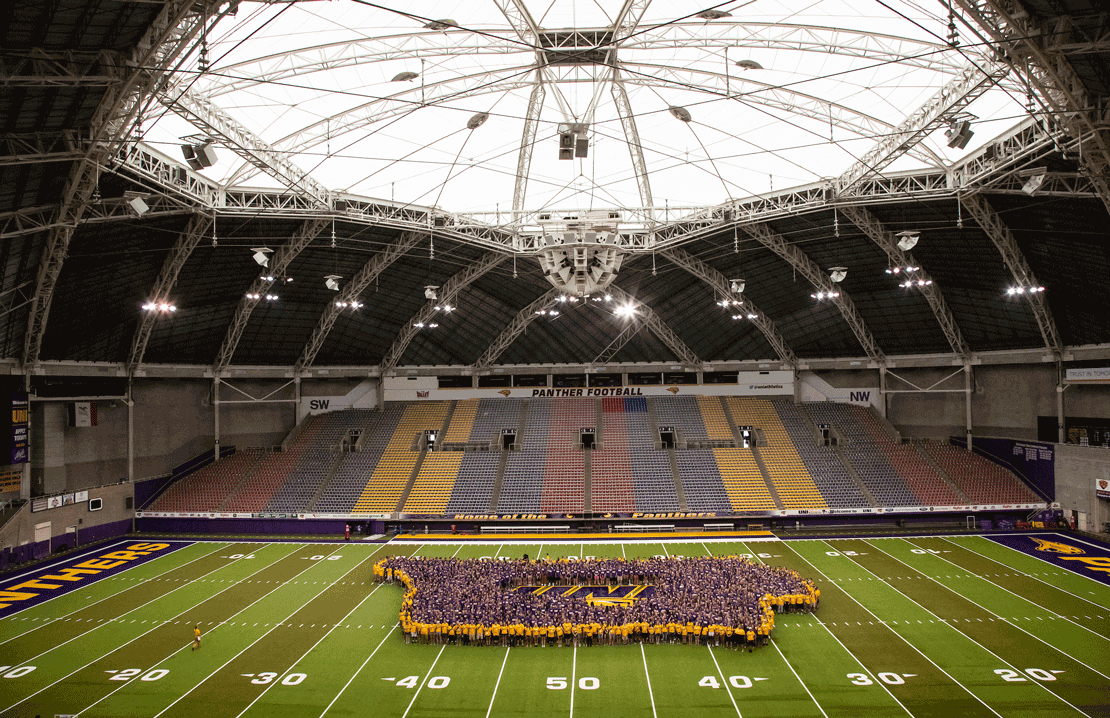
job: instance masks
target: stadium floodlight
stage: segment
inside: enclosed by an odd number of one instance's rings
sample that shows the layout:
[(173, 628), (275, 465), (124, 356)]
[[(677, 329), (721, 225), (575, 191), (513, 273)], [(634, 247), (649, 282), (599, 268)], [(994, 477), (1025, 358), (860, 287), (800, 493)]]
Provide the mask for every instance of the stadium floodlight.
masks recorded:
[(707, 20), (714, 20), (733, 16), (729, 12), (717, 9), (710, 9), (697, 13), (696, 17)]
[(397, 74), (391, 79), (391, 82), (395, 82), (410, 81), (415, 79), (420, 76), (417, 72), (405, 71)]
[(736, 61), (735, 65), (746, 70), (755, 70), (764, 69), (760, 63), (750, 59)]
[(273, 250), (267, 247), (259, 247), (257, 248), (252, 248), (253, 258), (257, 263), (263, 267), (268, 267), (269, 259), (269, 254), (273, 252)]
[(624, 304), (620, 305), (614, 310), (616, 315), (623, 318), (630, 318), (637, 314), (637, 311), (634, 304), (627, 302)]
[(919, 232), (912, 230), (905, 230), (895, 235), (900, 238), (897, 244), (898, 248), (904, 251), (908, 251), (918, 244), (920, 236)]
[(442, 31), (459, 27), (458, 22), (452, 19), (446, 18), (443, 19), (433, 20), (423, 26), (427, 29)]
[(325, 286), (329, 289), (335, 291), (339, 291), (340, 288), (338, 282), (342, 277), (338, 275), (327, 275), (325, 278)]
[(835, 283), (841, 283), (846, 277), (847, 271), (848, 271), (846, 267), (834, 267), (829, 269), (830, 275), (830, 279)]
[(436, 291), (439, 287), (439, 285), (426, 285), (424, 291), (425, 298), (431, 300), (435, 300), (439, 298)]
[(745, 280), (741, 279), (731, 279), (730, 282), (731, 291), (738, 294), (742, 293), (744, 291), (746, 284)]
[(840, 296), (840, 293), (835, 291), (820, 291), (811, 295), (811, 297), (820, 301), (836, 298)]
[(164, 313), (169, 313), (176, 312), (177, 308), (174, 303), (166, 302), (156, 302), (150, 301), (142, 305), (142, 309), (146, 311)]

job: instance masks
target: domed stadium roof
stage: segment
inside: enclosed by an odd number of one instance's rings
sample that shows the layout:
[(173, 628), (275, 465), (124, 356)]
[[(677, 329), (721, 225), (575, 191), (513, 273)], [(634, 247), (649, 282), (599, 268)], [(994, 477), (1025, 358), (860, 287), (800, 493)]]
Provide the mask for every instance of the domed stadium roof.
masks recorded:
[(62, 0), (50, 7), (8, 6), (6, 14), (0, 226), (5, 242), (0, 348), (13, 363), (106, 362), (134, 371), (145, 365), (359, 367), (386, 371), (410, 367), (713, 365), (764, 363), (871, 367), (897, 356), (957, 364), (989, 352), (1026, 352), (1036, 360), (1102, 358), (1110, 335), (1102, 310), (1109, 295), (1107, 84), (1110, 78), (1105, 17), (1084, 1), (820, 2), (762, 0), (693, 6), (671, 0), (607, 2), (506, 0), (409, 3)]

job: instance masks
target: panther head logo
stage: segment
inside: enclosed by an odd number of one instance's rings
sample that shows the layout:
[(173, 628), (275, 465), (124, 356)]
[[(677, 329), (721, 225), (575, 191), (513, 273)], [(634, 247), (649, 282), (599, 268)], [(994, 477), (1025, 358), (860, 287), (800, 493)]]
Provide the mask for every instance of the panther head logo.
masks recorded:
[(1036, 550), (1044, 552), (1063, 554), (1082, 554), (1086, 553), (1083, 549), (1062, 543), (1045, 540), (1031, 537), (1033, 541), (1037, 543)]

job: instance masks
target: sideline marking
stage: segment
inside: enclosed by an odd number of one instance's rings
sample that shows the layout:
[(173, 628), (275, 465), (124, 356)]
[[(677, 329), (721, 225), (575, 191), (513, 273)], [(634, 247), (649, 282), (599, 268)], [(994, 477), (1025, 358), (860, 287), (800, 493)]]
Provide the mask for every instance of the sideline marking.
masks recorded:
[[(1016, 670), (1013, 664), (1008, 661), (1003, 659), (996, 654), (992, 651), (981, 644), (977, 641), (958, 629), (956, 626), (957, 621), (944, 621), (942, 618), (941, 623), (947, 625), (955, 630), (960, 633), (973, 643), (980, 647), (982, 650), (991, 655), (1005, 665), (1010, 667), (1012, 669)], [(1034, 683), (1042, 688), (1047, 692), (1052, 695), (1058, 698), (1061, 702), (1070, 707), (1082, 715), (1088, 715), (1088, 714), (1074, 706), (1068, 701), (1054, 692), (1049, 689), (1045, 684), (1039, 681), (1034, 681)], [(979, 607), (983, 610), (1002, 619), (1004, 621), (1010, 625), (1016, 627), (1023, 632), (1032, 637), (1037, 638), (1025, 630), (1020, 628), (1015, 621), (1017, 620), (1015, 616), (1014, 621), (1010, 621), (1003, 618), (997, 614), (984, 608), (980, 605)], [(913, 599), (907, 595), (892, 586), (888, 585), (890, 588), (906, 598), (908, 600), (918, 606), (923, 610), (932, 615), (937, 616), (931, 611), (930, 611), (919, 604)], [(1085, 666), (1086, 665), (1076, 659), (1065, 652), (1058, 649), (1054, 649), (1061, 653), (1061, 654), (1066, 656)], [(904, 562), (899, 561), (896, 557), (892, 556), (881, 549), (878, 550), (883, 553), (887, 555), (894, 560), (904, 564)], [(951, 589), (945, 586), (929, 576), (930, 580), (945, 588), (947, 590), (951, 591)], [(864, 570), (870, 572), (866, 567), (864, 567), (857, 562), (853, 561), (857, 565)], [(969, 599), (964, 599), (977, 606), (979, 605)], [(1040, 641), (1053, 648), (1056, 648), (1043, 641)], [(1096, 673), (1099, 671), (1093, 671), (1093, 669), (1089, 669)], [(955, 592), (952, 592), (956, 595), (959, 596), (959, 594), (955, 594)], [(1042, 640), (1038, 638), (1037, 640)], [(1102, 675), (1101, 673), (1098, 675)], [(992, 708), (992, 712), (994, 712)], [(962, 596), (959, 597), (963, 598)]]
[[(979, 579), (985, 581), (989, 584), (1006, 592), (1018, 599), (1026, 602), (1032, 605), (1050, 612), (1059, 615), (1065, 620), (1080, 628), (1081, 628), (1106, 641), (1110, 641), (1110, 637), (1105, 636), (1092, 630), (1084, 625), (1080, 624), (1064, 615), (1060, 614), (1048, 607), (1032, 599), (1018, 594), (982, 576), (975, 576)], [(1097, 607), (1102, 608), (1099, 604), (1096, 604), (1073, 594), (1062, 589), (1060, 589), (1062, 592), (1085, 601)], [(937, 557), (953, 565), (959, 565), (947, 559), (938, 555)], [(1034, 580), (1038, 581), (1054, 588), (1058, 588), (1051, 585), (1038, 579), (1034, 578)], [(908, 545), (918, 548), (924, 548), (906, 541)], [(994, 560), (984, 556), (983, 558), (993, 561)], [(1084, 616), (1088, 619), (1091, 620), (1090, 616)], [(1025, 573), (1026, 576), (1032, 577)]]
[[(831, 638), (832, 637), (850, 658), (855, 661), (862, 671), (863, 671), (873, 680), (873, 685), (877, 685), (881, 687), (895, 703), (905, 711), (907, 715), (913, 718), (913, 715), (891, 691), (884, 681), (879, 680), (873, 672), (865, 666), (859, 658), (843, 644), (841, 640), (829, 629), (827, 623), (817, 619), (817, 624), (824, 628)], [(797, 557), (808, 564), (816, 570), (816, 567), (790, 546), (791, 551)], [(766, 563), (753, 552), (752, 553), (761, 564)], [(787, 659), (787, 665), (794, 669)], [(752, 550), (745, 545), (745, 549)], [(849, 595), (849, 598), (855, 599)], [(822, 707), (818, 704), (819, 709)]]
[[(22, 700), (9, 706), (4, 709), (5, 711), (9, 710), (22, 703), (34, 696), (48, 689), (66, 679), (87, 668), (94, 663), (104, 658), (112, 653), (121, 649), (125, 647), (138, 640), (144, 636), (169, 622), (168, 618), (167, 620), (158, 622), (149, 629), (145, 631), (129, 641), (119, 646), (117, 646), (102, 654), (93, 660), (81, 667), (77, 669), (48, 685), (22, 699)], [(197, 606), (201, 604), (224, 591), (228, 590), (234, 586), (234, 584), (226, 588), (199, 601), (183, 611), (176, 616), (180, 616), (189, 611), (193, 610)], [(96, 628), (79, 635), (75, 637), (64, 643), (54, 647), (33, 658), (27, 660), (33, 660), (38, 657), (55, 649), (75, 639), (97, 630)], [(233, 560), (232, 562), (213, 570), (213, 572), (220, 570), (236, 563), (239, 560)], [(109, 625), (110, 623), (114, 622), (114, 618), (105, 623), (97, 626), (99, 628), (105, 625)], [(162, 596), (158, 597), (161, 598), (180, 589), (186, 586), (182, 586), (177, 589), (175, 589)], [(143, 607), (148, 604), (143, 604), (142, 606), (136, 607), (133, 611)], [(130, 611), (121, 615), (125, 616), (132, 612)], [(259, 568), (259, 571), (263, 570), (267, 567)], [(149, 603), (159, 599), (155, 598)], [(175, 649), (174, 653), (178, 652)], [(248, 575), (254, 575), (253, 573)], [(187, 582), (185, 585), (189, 585)], [(191, 644), (185, 644), (190, 646)], [(215, 550), (219, 550), (218, 548)], [(118, 688), (115, 690), (119, 690)]]

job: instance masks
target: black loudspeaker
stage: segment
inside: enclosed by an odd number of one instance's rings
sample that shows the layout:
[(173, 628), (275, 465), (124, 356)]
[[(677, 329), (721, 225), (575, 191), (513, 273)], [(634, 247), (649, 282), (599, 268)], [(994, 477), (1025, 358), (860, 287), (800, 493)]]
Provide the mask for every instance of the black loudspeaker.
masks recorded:
[(588, 154), (588, 148), (589, 146), (588, 139), (584, 137), (579, 137), (575, 143), (575, 157), (580, 158), (586, 158)]
[(134, 508), (134, 500), (132, 496), (126, 496), (125, 499), (125, 507), (124, 505), (125, 510), (130, 510)]

